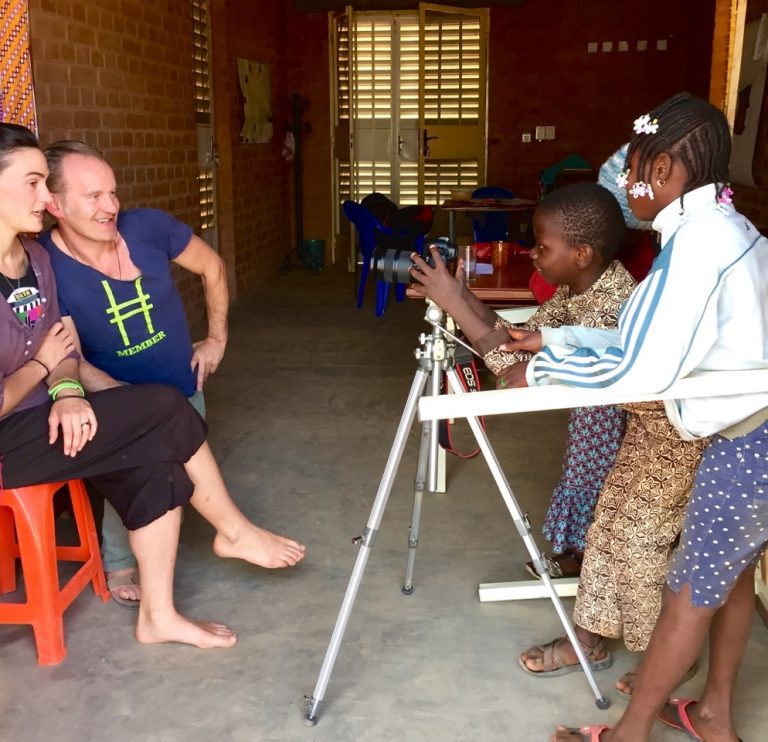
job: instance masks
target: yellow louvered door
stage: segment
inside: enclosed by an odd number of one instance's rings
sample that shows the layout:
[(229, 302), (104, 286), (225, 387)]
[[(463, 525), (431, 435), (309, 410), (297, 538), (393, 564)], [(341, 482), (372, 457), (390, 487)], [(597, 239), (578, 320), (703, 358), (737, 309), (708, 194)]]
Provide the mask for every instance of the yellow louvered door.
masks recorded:
[(417, 12), (352, 12), (351, 8), (329, 16), (332, 50), (332, 77), (334, 204), (334, 234), (341, 253), (349, 256), (349, 270), (354, 270), (358, 256), (352, 239), (347, 248), (348, 224), (341, 214), (341, 205), (346, 198), (358, 201), (373, 192), (381, 192), (401, 207), (417, 203), (437, 205), (449, 196), (450, 189), (459, 186), (474, 187), (484, 181), (486, 138), (486, 64), (487, 10), (457, 10), (426, 4)]
[(487, 10), (451, 8), (437, 5), (421, 4), (419, 13), (420, 27), (419, 125), (420, 131), (419, 166), (419, 194), (421, 202), (438, 204), (450, 196), (450, 189), (459, 186), (473, 188), (484, 183), (486, 148), (486, 96)]

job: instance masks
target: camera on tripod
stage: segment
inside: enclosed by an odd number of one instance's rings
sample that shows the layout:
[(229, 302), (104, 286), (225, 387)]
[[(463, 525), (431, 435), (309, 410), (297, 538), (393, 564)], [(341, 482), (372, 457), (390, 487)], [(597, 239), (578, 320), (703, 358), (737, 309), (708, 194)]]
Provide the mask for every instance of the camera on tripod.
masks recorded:
[[(385, 249), (374, 253), (371, 259), (371, 268), (377, 277), (389, 283), (411, 283), (410, 269), (415, 265), (411, 259), (412, 250), (398, 249)], [(445, 263), (455, 260), (458, 254), (457, 246), (445, 237), (440, 237), (426, 244), (426, 248), (423, 257), (427, 264), (434, 267), (431, 247), (436, 247), (440, 256)]]

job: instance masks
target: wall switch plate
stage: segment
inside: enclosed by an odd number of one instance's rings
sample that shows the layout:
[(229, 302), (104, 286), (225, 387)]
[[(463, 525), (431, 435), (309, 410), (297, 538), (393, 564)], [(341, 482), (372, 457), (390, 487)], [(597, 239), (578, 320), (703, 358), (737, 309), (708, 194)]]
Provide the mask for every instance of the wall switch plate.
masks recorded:
[(629, 48), (628, 43), (627, 41), (619, 41), (618, 44), (618, 51), (621, 52), (627, 52)]
[(555, 140), (555, 126), (545, 126), (545, 140)]
[(656, 43), (656, 50), (661, 51), (666, 51), (667, 49), (668, 44), (666, 39), (659, 39)]
[(587, 49), (588, 53), (596, 53), (598, 50), (598, 43), (596, 42), (588, 42), (588, 44)]
[(525, 143), (530, 143), (531, 141), (531, 132), (527, 132), (522, 134), (522, 142)]
[(637, 43), (637, 51), (645, 51), (647, 48), (647, 40), (638, 40)]
[(546, 126), (535, 126), (535, 139), (540, 142), (546, 138)]
[(602, 52), (611, 52), (613, 49), (613, 42), (609, 41), (604, 41), (601, 46), (602, 50)]

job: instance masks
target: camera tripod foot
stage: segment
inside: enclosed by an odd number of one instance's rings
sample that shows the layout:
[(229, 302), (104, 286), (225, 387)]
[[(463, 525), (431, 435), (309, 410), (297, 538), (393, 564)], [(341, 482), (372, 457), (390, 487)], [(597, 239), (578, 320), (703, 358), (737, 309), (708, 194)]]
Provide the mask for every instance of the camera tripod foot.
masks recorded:
[(610, 701), (607, 697), (602, 697), (596, 700), (597, 707), (601, 710), (607, 710), (610, 706)]
[(306, 708), (306, 713), (304, 719), (304, 724), (311, 727), (316, 725), (317, 721), (317, 712), (320, 701), (317, 700), (313, 697), (304, 696)]
[(410, 595), (413, 593), (414, 589), (413, 585), (407, 586), (408, 585), (403, 585), (401, 589), (402, 593), (405, 595)]

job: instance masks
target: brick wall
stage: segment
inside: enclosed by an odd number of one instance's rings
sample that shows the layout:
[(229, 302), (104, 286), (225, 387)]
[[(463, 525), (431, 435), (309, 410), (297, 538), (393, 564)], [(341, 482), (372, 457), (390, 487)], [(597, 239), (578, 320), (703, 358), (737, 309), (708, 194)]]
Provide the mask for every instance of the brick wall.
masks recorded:
[[(235, 249), (229, 260), (238, 293), (249, 291), (267, 277), (273, 278), (283, 258), (292, 246), (292, 211), (289, 188), (290, 167), (281, 156), (282, 143), (291, 116), (285, 77), (284, 60), (286, 56), (285, 4), (277, 0), (263, 1), (258, 4), (258, 13), (250, 0), (212, 0), (211, 9), (215, 35), (214, 54), (214, 101), (223, 190), (220, 215), (223, 227)], [(243, 121), (242, 102), (237, 73), (238, 57), (269, 65), (270, 71), (274, 135), (271, 142), (263, 144), (244, 144), (240, 142), (240, 131)]]
[[(149, 206), (164, 209), (196, 228), (199, 224), (197, 188), (197, 150), (193, 103), (192, 48), (191, 22), (187, 0), (167, 0), (161, 4), (136, 0), (29, 0), (30, 35), (40, 138), (44, 145), (59, 138), (81, 139), (101, 149), (115, 169), (120, 199), (124, 207)], [(177, 279), (196, 330), (205, 311), (200, 280), (187, 273), (178, 272)]]
[[(571, 153), (581, 154), (596, 168), (630, 136), (633, 118), (682, 89), (707, 98), (715, 0), (698, 0), (696, 13), (691, 13), (686, 3), (671, 3), (666, 0), (645, 0), (641, 3), (624, 0), (608, 4), (565, 0), (558, 3), (527, 3), (517, 8), (495, 8), (491, 9), (489, 49), (489, 135), (487, 183), (510, 187), (521, 195), (534, 197), (538, 172)], [(536, 125), (556, 125), (555, 141), (525, 144), (521, 142), (522, 132), (534, 132)], [(613, 52), (586, 53), (588, 42), (613, 42)], [(648, 51), (639, 52), (635, 49), (639, 39), (648, 41)], [(668, 50), (656, 51), (656, 40), (667, 39)], [(618, 41), (628, 41), (630, 52), (617, 52)]]

